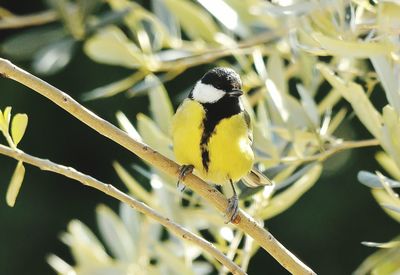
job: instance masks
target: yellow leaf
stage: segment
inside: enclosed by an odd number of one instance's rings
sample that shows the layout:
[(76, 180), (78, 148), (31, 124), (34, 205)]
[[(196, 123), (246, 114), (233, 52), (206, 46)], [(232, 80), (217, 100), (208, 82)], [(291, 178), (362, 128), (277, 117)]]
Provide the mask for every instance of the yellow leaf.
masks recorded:
[(25, 172), (25, 168), (22, 162), (20, 161), (19, 161), (14, 172), (9, 185), (6, 195), (6, 201), (9, 206), (12, 207), (15, 205), (15, 202), (21, 187), (24, 178)]
[(28, 121), (28, 116), (25, 114), (17, 114), (13, 117), (11, 129), (11, 134), (15, 145), (18, 145), (24, 135), (25, 131), (27, 127)]
[(120, 29), (114, 26), (110, 26), (103, 29), (86, 41), (84, 48), (86, 54), (95, 61), (112, 65), (118, 65), (130, 68), (134, 68), (142, 66), (146, 68), (146, 63), (143, 59), (143, 56), (135, 44), (131, 41), (128, 38)]
[(215, 35), (218, 31), (217, 26), (210, 15), (192, 2), (185, 0), (165, 0), (166, 5), (176, 17), (182, 26), (187, 35), (193, 39), (202, 39), (208, 42), (214, 42)]
[(315, 33), (311, 35), (329, 55), (354, 57), (359, 58), (366, 58), (370, 57), (389, 53), (395, 49), (393, 45), (387, 42), (374, 42), (352, 41), (346, 41), (326, 36), (320, 33)]

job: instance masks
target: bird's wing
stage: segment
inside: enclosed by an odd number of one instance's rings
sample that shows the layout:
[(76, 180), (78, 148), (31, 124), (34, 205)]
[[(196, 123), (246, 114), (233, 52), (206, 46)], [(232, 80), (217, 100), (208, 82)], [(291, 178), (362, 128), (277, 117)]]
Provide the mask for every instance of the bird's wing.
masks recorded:
[(244, 109), (243, 113), (245, 121), (247, 125), (248, 131), (248, 137), (251, 142), (253, 142), (253, 135), (252, 131), (251, 118), (247, 111), (245, 110)]
[(250, 172), (249, 174), (242, 178), (243, 181), (246, 186), (254, 188), (255, 187), (261, 186), (265, 186), (269, 185), (270, 186), (274, 186), (274, 183), (265, 175), (259, 171), (255, 168), (253, 168)]

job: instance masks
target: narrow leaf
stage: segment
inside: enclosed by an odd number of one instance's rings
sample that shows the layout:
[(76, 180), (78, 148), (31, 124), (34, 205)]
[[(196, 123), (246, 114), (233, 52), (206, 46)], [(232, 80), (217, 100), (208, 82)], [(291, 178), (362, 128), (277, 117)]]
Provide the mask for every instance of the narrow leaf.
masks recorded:
[(8, 205), (8, 206), (13, 207), (15, 204), (16, 199), (18, 195), (24, 178), (25, 172), (25, 168), (22, 162), (20, 161), (19, 161), (16, 167), (7, 190), (6, 197), (6, 201)]
[(170, 130), (171, 122), (173, 114), (173, 108), (167, 92), (164, 87), (160, 81), (155, 75), (149, 75), (146, 77), (146, 81), (155, 82), (157, 85), (150, 89), (149, 93), (150, 103), (150, 108), (153, 117), (158, 126), (166, 135), (170, 135)]
[(11, 128), (11, 134), (15, 145), (18, 145), (24, 135), (25, 132), (28, 124), (28, 116), (25, 114), (19, 114), (21, 113), (17, 114), (13, 117)]
[[(365, 171), (359, 171), (357, 177), (358, 181), (359, 181), (363, 184), (371, 188), (375, 188), (382, 189), (384, 188), (379, 177), (376, 175), (372, 173)], [(387, 178), (385, 178), (385, 181), (391, 186), (389, 187), (395, 188), (400, 187), (400, 182)]]
[(105, 242), (112, 253), (117, 259), (131, 263), (131, 262), (135, 260), (137, 255), (134, 243), (128, 231), (125, 226), (121, 220), (111, 209), (104, 205), (99, 205), (96, 209), (97, 219), (99, 228), (101, 232)]

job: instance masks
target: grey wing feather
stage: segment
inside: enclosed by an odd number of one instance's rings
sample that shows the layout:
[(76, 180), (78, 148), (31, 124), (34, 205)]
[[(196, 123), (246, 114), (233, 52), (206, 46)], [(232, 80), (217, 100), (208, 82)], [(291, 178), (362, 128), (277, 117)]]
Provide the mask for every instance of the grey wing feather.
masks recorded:
[(254, 167), (249, 174), (242, 178), (244, 184), (249, 187), (254, 188), (260, 186), (265, 186), (270, 185), (268, 186), (273, 186), (274, 184), (268, 177), (256, 169)]
[(251, 118), (247, 111), (245, 110), (244, 109), (243, 113), (245, 121), (247, 125), (248, 131), (248, 137), (251, 142), (253, 142), (253, 136), (252, 131)]

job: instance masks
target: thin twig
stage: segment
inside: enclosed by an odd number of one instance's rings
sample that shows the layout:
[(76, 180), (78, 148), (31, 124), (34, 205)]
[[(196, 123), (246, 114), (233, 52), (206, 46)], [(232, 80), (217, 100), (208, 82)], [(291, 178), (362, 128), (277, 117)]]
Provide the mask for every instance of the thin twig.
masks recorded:
[(256, 36), (247, 39), (231, 47), (226, 47), (211, 49), (207, 49), (207, 51), (196, 55), (185, 57), (175, 60), (161, 63), (157, 69), (157, 71), (165, 71), (176, 70), (176, 68), (188, 68), (203, 64), (210, 63), (218, 59), (236, 54), (250, 54), (254, 51), (252, 48), (256, 46), (258, 47), (262, 44), (266, 44), (284, 36), (284, 34), (288, 32), (288, 28), (279, 28), (274, 30), (262, 33)]
[(345, 141), (338, 144), (332, 147), (327, 150), (317, 154), (300, 158), (298, 157), (290, 157), (282, 158), (281, 161), (283, 163), (305, 163), (309, 162), (318, 161), (322, 162), (339, 152), (351, 149), (376, 146), (381, 145), (377, 139), (368, 139), (370, 140), (350, 141)]
[[(0, 58), (0, 74), (23, 84), (49, 99), (78, 119), (102, 135), (114, 141), (155, 167), (167, 174), (173, 177), (178, 177), (179, 171), (179, 165), (162, 155), (152, 149), (147, 145), (133, 139), (129, 135), (107, 121), (99, 117), (81, 105), (67, 94), (38, 78), (16, 66), (9, 61)], [(253, 238), (257, 243), (267, 251), (285, 268), (292, 273), (297, 274), (315, 274), (310, 268), (303, 263), (280, 243), (272, 234), (262, 227), (252, 218), (247, 214), (240, 210), (237, 218), (235, 221), (236, 226)], [(194, 175), (190, 174), (184, 180), (185, 184), (221, 212), (225, 213), (228, 203), (227, 199), (216, 189)]]
[(33, 14), (17, 16), (18, 15), (5, 17), (0, 20), (0, 29), (9, 29), (26, 27), (46, 24), (54, 21), (57, 20), (58, 16), (56, 12), (52, 10), (47, 10), (49, 11), (45, 11)]
[(116, 188), (113, 185), (104, 183), (90, 176), (80, 172), (71, 167), (69, 167), (55, 163), (49, 160), (39, 158), (28, 154), (18, 149), (14, 149), (0, 144), (0, 154), (5, 155), (32, 165), (46, 171), (50, 171), (78, 181), (87, 186), (92, 187), (122, 202), (127, 204), (138, 211), (160, 223), (172, 233), (177, 236), (194, 244), (209, 253), (234, 274), (246, 275), (246, 273), (237, 265), (217, 249), (211, 243), (187, 230), (183, 227), (167, 218), (164, 217), (147, 205), (137, 200)]

